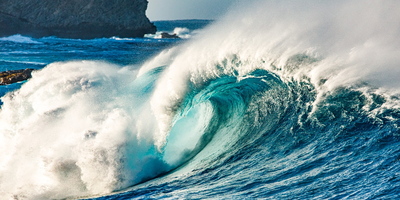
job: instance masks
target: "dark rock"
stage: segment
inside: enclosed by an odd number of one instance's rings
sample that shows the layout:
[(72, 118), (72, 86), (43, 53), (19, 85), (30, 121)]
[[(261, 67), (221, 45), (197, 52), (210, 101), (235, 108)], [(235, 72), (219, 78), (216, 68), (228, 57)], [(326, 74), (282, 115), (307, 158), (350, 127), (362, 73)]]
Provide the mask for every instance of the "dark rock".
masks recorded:
[(0, 37), (8, 36), (16, 34), (27, 35), (33, 37), (37, 37), (54, 36), (68, 38), (78, 38), (85, 39), (118, 36), (119, 37), (143, 37), (145, 33), (156, 33), (156, 28), (145, 15), (148, 2), (147, 0), (0, 0)]
[(164, 32), (161, 33), (161, 38), (172, 39), (179, 39), (180, 37), (175, 34), (172, 34), (172, 35), (168, 33)]
[(31, 69), (27, 68), (29, 69), (19, 70), (13, 70), (4, 72), (0, 72), (0, 85), (6, 85), (22, 81), (26, 80), (32, 77), (31, 74), (34, 69)]

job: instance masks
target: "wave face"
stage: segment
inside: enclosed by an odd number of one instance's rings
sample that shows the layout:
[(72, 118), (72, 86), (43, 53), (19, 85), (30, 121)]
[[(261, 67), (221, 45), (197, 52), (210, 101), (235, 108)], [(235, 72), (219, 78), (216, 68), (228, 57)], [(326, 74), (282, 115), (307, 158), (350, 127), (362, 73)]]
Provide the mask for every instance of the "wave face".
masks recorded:
[(100, 199), (184, 198), (191, 199), (217, 198), (326, 199), (397, 199), (400, 193), (399, 162), (400, 155), (399, 140), (400, 105), (398, 69), (400, 63), (399, 38), (400, 23), (399, 1), (376, 2), (368, 1), (305, 2), (289, 1), (257, 1), (245, 8), (239, 4), (241, 13), (235, 10), (185, 43), (164, 51), (135, 70), (97, 61), (55, 62), (32, 74), (33, 78), (16, 91), (4, 96), (0, 117), (0, 195), (6, 197), (34, 199), (71, 197), (76, 198), (95, 195)]

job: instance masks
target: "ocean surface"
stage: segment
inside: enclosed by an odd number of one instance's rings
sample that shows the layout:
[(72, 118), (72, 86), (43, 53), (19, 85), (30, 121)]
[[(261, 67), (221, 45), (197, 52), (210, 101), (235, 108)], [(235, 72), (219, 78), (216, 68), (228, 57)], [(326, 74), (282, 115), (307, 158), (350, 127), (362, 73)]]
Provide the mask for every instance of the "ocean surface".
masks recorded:
[[(30, 68), (37, 69), (28, 81), (0, 87), (1, 102), (0, 119), (0, 199), (278, 199), (400, 199), (400, 9), (400, 1), (343, 1), (330, 2), (314, 1), (258, 1), (240, 4), (220, 20), (186, 20), (154, 22), (160, 32), (141, 38), (103, 38), (88, 40), (66, 39), (53, 37), (35, 38), (19, 35), (0, 38), (0, 71)], [(160, 39), (161, 32), (176, 33), (182, 39)]]

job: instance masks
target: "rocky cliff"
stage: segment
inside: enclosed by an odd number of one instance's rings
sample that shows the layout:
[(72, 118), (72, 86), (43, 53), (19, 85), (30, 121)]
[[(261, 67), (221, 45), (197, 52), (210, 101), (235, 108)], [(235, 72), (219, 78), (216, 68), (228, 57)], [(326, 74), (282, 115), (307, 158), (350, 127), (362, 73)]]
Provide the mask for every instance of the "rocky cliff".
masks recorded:
[(28, 35), (34, 37), (54, 36), (68, 38), (80, 38), (84, 39), (115, 36), (124, 37), (142, 37), (147, 33), (154, 33), (156, 28), (148, 19), (145, 15), (148, 2), (147, 0), (0, 0), (0, 37), (16, 34)]

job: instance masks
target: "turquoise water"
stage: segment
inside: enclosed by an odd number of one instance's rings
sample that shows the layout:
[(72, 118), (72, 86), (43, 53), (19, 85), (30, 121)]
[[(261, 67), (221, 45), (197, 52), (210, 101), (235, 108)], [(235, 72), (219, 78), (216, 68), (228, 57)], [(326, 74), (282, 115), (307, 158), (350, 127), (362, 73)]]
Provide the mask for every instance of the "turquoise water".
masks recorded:
[[(1, 87), (0, 134), (0, 197), (19, 199), (298, 199), (398, 199), (400, 192), (399, 164), (400, 152), (399, 144), (400, 102), (397, 67), (400, 62), (398, 32), (397, 1), (365, 4), (358, 1), (340, 1), (335, 3), (309, 3), (261, 2), (251, 5), (247, 12), (233, 12), (219, 21), (192, 20), (155, 22), (159, 32), (141, 39), (127, 38), (106, 38), (90, 40), (72, 40), (56, 38), (33, 38), (17, 35), (0, 39), (0, 69), (5, 70), (31, 68), (38, 69), (29, 81)], [(161, 31), (178, 34), (183, 39), (159, 39)], [(382, 31), (381, 27), (392, 27)]]

